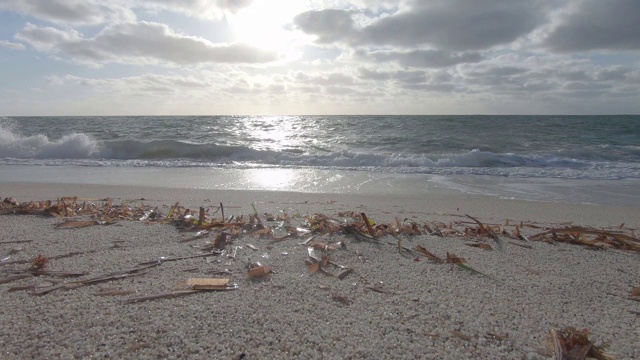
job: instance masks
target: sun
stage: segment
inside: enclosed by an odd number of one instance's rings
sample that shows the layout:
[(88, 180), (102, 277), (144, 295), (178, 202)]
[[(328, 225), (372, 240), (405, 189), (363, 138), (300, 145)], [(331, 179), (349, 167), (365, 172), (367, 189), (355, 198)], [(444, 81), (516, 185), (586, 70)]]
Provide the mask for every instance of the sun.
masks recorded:
[(255, 0), (250, 6), (228, 16), (228, 20), (232, 29), (233, 41), (250, 45), (267, 50), (276, 51), (288, 57), (295, 54), (295, 48), (305, 42), (305, 36), (299, 32), (293, 31), (290, 27), (293, 18), (300, 13), (310, 9), (306, 1), (300, 0)]

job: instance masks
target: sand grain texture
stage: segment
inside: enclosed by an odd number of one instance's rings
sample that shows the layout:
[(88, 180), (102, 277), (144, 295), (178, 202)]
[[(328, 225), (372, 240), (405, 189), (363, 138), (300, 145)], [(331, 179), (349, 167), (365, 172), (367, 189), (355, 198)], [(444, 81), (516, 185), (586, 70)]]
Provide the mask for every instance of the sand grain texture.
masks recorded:
[[(402, 245), (413, 249), (419, 244), (442, 258), (449, 252), (463, 258), (485, 277), (451, 264), (437, 264), (424, 257), (403, 256), (389, 243), (397, 240), (387, 236), (381, 245), (360, 241), (350, 235), (332, 234), (315, 238), (325, 243), (343, 241), (348, 246), (329, 252), (332, 260), (355, 270), (341, 280), (318, 272), (310, 274), (306, 265), (307, 247), (299, 245), (308, 235), (270, 244), (270, 240), (246, 235), (235, 238), (232, 245), (239, 247), (236, 258), (212, 257), (165, 262), (142, 275), (35, 296), (26, 291), (7, 291), (13, 287), (45, 284), (49, 276), (29, 277), (0, 285), (0, 352), (5, 359), (38, 358), (240, 358), (256, 359), (273, 358), (432, 358), (445, 359), (478, 358), (542, 359), (543, 342), (550, 329), (570, 326), (589, 329), (595, 344), (610, 343), (610, 352), (624, 359), (640, 358), (639, 302), (628, 299), (632, 288), (639, 286), (640, 261), (639, 254), (617, 250), (597, 251), (574, 245), (530, 242), (531, 250), (502, 241), (501, 246), (489, 239), (494, 251), (467, 246), (464, 237), (402, 236)], [(299, 214), (322, 213), (333, 217), (340, 211), (364, 212), (377, 223), (393, 223), (396, 216), (421, 223), (433, 221), (460, 221), (466, 212), (484, 222), (501, 223), (504, 219), (547, 222), (573, 221), (578, 225), (611, 226), (625, 222), (627, 227), (638, 228), (639, 209), (500, 201), (495, 199), (463, 198), (406, 199), (288, 193), (175, 191), (110, 187), (52, 187), (38, 193), (36, 186), (3, 186), (1, 196), (14, 196), (22, 201), (73, 195), (121, 200), (142, 198), (166, 211), (176, 201), (195, 208), (224, 202), (226, 215), (251, 214), (253, 202), (260, 212)], [(212, 237), (179, 242), (194, 233), (180, 233), (173, 226), (122, 221), (113, 225), (71, 229), (53, 229), (58, 219), (35, 216), (0, 215), (0, 241), (26, 241), (10, 259), (29, 259), (41, 254), (49, 256), (78, 252), (82, 254), (49, 261), (48, 270), (88, 273), (84, 278), (127, 269), (157, 258), (194, 255)], [(239, 285), (238, 291), (206, 292), (124, 305), (126, 298), (167, 292), (188, 278), (210, 277), (212, 272), (227, 270), (231, 282)], [(257, 260), (274, 270), (270, 278), (251, 280), (246, 278), (246, 264)], [(0, 271), (27, 269), (29, 264), (0, 265)], [(3, 258), (16, 244), (0, 244)]]

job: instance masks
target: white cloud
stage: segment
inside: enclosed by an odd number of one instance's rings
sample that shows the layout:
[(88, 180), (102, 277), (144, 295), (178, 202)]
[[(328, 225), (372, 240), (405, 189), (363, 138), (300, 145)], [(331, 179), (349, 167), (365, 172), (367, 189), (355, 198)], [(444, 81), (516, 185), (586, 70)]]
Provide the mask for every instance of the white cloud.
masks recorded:
[(353, 85), (354, 81), (353, 77), (341, 73), (335, 72), (319, 74), (308, 74), (300, 72), (295, 75), (295, 80), (306, 84), (310, 84), (324, 86), (338, 86)]
[(127, 8), (117, 0), (108, 1), (96, 0), (4, 0), (0, 5), (0, 10), (13, 11), (57, 24), (72, 25), (98, 25), (106, 22), (127, 21), (131, 21), (135, 19), (135, 15), (131, 9)]
[(0, 47), (2, 47), (13, 50), (26, 50), (26, 48), (23, 44), (19, 43), (16, 43), (4, 40), (0, 40)]
[(394, 80), (395, 81), (406, 84), (417, 84), (426, 82), (426, 76), (424, 71), (386, 71), (372, 70), (362, 67), (361, 66), (358, 70), (360, 78), (365, 80), (382, 81)]
[(226, 12), (235, 13), (252, 4), (253, 0), (113, 0), (107, 1), (95, 0), (4, 0), (0, 4), (0, 11), (12, 11), (60, 25), (98, 25), (106, 23), (123, 22), (131, 22), (136, 20), (135, 10), (165, 11), (184, 14), (192, 17), (208, 19), (222, 18)]
[(120, 63), (142, 64), (147, 63), (164, 63), (185, 65), (190, 64), (215, 63), (262, 63), (277, 60), (277, 54), (242, 44), (216, 45), (204, 39), (176, 33), (166, 25), (152, 22), (142, 22), (138, 23), (118, 23), (105, 28), (93, 38), (85, 38), (75, 30), (62, 30), (50, 27), (39, 27), (29, 23), (15, 37), (30, 44), (40, 51), (51, 53), (75, 62), (91, 64)]
[[(30, 73), (30, 83), (20, 88), (15, 97), (34, 104), (44, 99), (87, 99), (86, 105), (78, 105), (77, 112), (95, 106), (102, 110), (147, 104), (138, 111), (170, 111), (158, 105), (172, 100), (171, 110), (183, 106), (194, 111), (301, 112), (432, 112), (443, 108), (457, 111), (538, 112), (541, 104), (546, 112), (565, 112), (569, 109), (619, 109), (640, 111), (640, 36), (640, 2), (633, 0), (311, 0), (0, 0), (0, 20), (11, 38), (0, 40), (0, 57), (9, 64), (0, 74), (17, 80)], [(31, 67), (39, 66), (37, 73), (55, 74), (38, 82)], [(4, 103), (16, 108), (19, 103), (4, 99)], [(57, 72), (62, 59), (66, 75)], [(50, 103), (41, 102), (41, 109), (49, 109)], [(71, 100), (64, 106), (75, 106)]]
[[(93, 91), (126, 95), (134, 93), (139, 94), (144, 94), (149, 96), (156, 95), (164, 95), (168, 93), (175, 94), (180, 94), (184, 92), (206, 90), (212, 88), (212, 84), (205, 80), (193, 78), (192, 76), (172, 75), (145, 74), (145, 75), (117, 78), (90, 78), (74, 76), (75, 75), (52, 76), (48, 77), (49, 83), (54, 86), (77, 85), (86, 87)], [(194, 95), (190, 92), (189, 95)]]
[(198, 18), (218, 18), (224, 15), (224, 11), (228, 11), (233, 13), (251, 5), (254, 0), (145, 0), (143, 1), (139, 0), (134, 2), (134, 6), (143, 8), (168, 11), (181, 13)]

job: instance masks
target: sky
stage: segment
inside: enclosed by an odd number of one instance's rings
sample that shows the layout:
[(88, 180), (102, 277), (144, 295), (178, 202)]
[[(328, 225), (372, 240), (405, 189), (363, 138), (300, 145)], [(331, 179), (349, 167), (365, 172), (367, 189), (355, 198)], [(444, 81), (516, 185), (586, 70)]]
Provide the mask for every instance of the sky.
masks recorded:
[(110, 115), (395, 114), (640, 114), (640, 0), (159, 0), (0, 0), (0, 116)]

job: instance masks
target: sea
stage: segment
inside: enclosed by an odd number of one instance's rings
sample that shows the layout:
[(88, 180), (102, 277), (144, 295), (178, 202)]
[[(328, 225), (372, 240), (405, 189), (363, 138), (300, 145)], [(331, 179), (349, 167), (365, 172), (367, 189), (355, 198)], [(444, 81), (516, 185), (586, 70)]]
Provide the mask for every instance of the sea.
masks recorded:
[(125, 185), (206, 189), (265, 190), (328, 193), (412, 195), (421, 194), (468, 194), (537, 201), (622, 205), (640, 207), (640, 116), (358, 116), (154, 116), (0, 117), (0, 185), (8, 182)]

